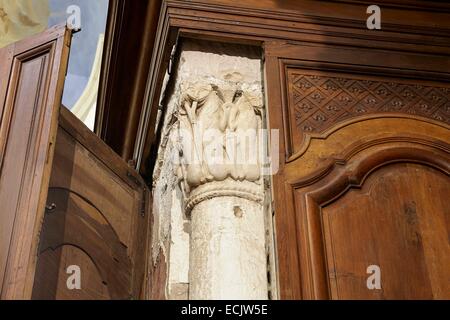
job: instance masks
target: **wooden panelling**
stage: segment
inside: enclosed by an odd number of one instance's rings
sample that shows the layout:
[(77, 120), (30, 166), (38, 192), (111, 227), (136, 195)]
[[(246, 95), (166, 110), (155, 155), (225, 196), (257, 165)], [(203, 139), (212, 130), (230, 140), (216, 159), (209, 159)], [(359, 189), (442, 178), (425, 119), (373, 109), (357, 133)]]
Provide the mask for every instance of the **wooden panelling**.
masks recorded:
[[(144, 274), (147, 255), (147, 241), (149, 222), (147, 203), (148, 192), (142, 178), (117, 155), (67, 110), (63, 108), (61, 112), (52, 173), (47, 201), (47, 208), (42, 230), (36, 279), (33, 295), (33, 299), (95, 299), (99, 298), (124, 299), (138, 299), (144, 296), (145, 280)], [(80, 265), (82, 290), (67, 290), (66, 283), (68, 276), (64, 270), (69, 265)], [(54, 269), (48, 270), (49, 264)]]
[(346, 73), (304, 70), (292, 67), (287, 69), (286, 86), (288, 93), (286, 114), (292, 149), (287, 151), (290, 156), (304, 152), (311, 137), (325, 137), (338, 128), (348, 124), (366, 119), (380, 117), (409, 117), (424, 118), (424, 121), (441, 122), (445, 124), (450, 124), (450, 86), (442, 83), (421, 83), (385, 77), (356, 76)]
[[(284, 15), (284, 19), (279, 20), (299, 19), (297, 20), (305, 19), (327, 21), (340, 20), (341, 24), (348, 20), (359, 20), (364, 22), (366, 16), (365, 11), (361, 12), (360, 8), (366, 8), (374, 3), (369, 0), (285, 0), (281, 1), (265, 0), (248, 0), (244, 2), (237, 0), (199, 0), (193, 1), (173, 0), (169, 2), (177, 2), (180, 7), (184, 1), (184, 7), (192, 7), (203, 8), (203, 10), (214, 10), (211, 8), (218, 8), (222, 12), (232, 12), (240, 8), (244, 14), (256, 16), (265, 14), (272, 17)], [(445, 17), (445, 14), (450, 12), (450, 5), (442, 1), (400, 0), (380, 0), (376, 3), (383, 8), (386, 23), (404, 25), (412, 24), (425, 27), (439, 27), (433, 22), (432, 18), (439, 17)], [(446, 21), (439, 21), (441, 26), (450, 26), (450, 22)], [(436, 13), (440, 13), (441, 15), (432, 16)], [(415, 18), (414, 20), (408, 19), (408, 17)], [(192, 1), (195, 5), (191, 5)]]
[[(273, 179), (280, 289), (282, 299), (389, 299), (448, 298), (448, 239), (447, 241), (449, 212), (444, 203), (449, 196), (450, 137), (449, 114), (450, 102), (448, 76), (450, 72), (450, 60), (447, 56), (358, 48), (350, 49), (335, 45), (299, 44), (276, 41), (265, 43), (266, 83), (269, 111), (268, 115), (270, 128), (280, 130), (280, 169)], [(368, 290), (366, 269), (371, 265), (380, 265), (382, 274), (382, 290)]]
[[(77, 247), (67, 245), (45, 251), (40, 254), (37, 274), (46, 273), (59, 276), (50, 278), (37, 277), (33, 296), (45, 300), (108, 300), (112, 299), (108, 291), (107, 284), (103, 279), (98, 268), (90, 257), (82, 250)], [(81, 290), (69, 290), (66, 283), (70, 274), (67, 274), (67, 269), (72, 265), (75, 260), (82, 271), (81, 276)]]
[[(448, 53), (448, 30), (450, 26), (448, 22), (449, 6), (441, 3), (441, 10), (427, 9), (428, 2), (415, 10), (389, 7), (389, 0), (383, 1), (386, 5), (378, 4), (383, 7), (382, 30), (368, 30), (366, 24), (368, 3), (336, 3), (339, 1), (303, 0), (281, 1), (255, 1), (219, 0), (215, 1), (203, 0), (193, 1), (167, 0), (167, 18), (171, 26), (180, 28), (181, 33), (199, 36), (213, 35), (222, 40), (229, 38), (234, 39), (258, 40), (262, 42), (269, 40), (283, 40), (293, 42), (338, 44), (345, 45), (351, 43), (360, 47), (425, 52)], [(437, 2), (432, 1), (435, 6), (440, 6)]]
[(301, 132), (320, 133), (341, 122), (367, 115), (375, 115), (383, 113), (416, 115), (450, 124), (450, 88), (438, 86), (434, 87), (415, 84), (408, 84), (391, 81), (355, 78), (348, 75), (337, 74), (333, 75), (307, 72), (300, 70), (289, 70), (287, 79), (289, 87), (290, 108), (293, 112), (290, 119)]
[[(352, 188), (331, 204), (322, 207), (322, 219), (327, 248), (328, 275), (332, 299), (450, 299), (450, 283), (444, 280), (448, 278), (448, 267), (450, 263), (450, 247), (448, 241), (448, 224), (450, 212), (446, 199), (450, 198), (450, 186), (448, 172), (443, 172), (427, 165), (410, 163), (399, 163), (384, 166), (371, 173), (360, 189)], [(367, 290), (367, 268), (371, 265), (380, 266), (382, 290)]]
[[(85, 293), (92, 292), (94, 296), (105, 296), (104, 292), (112, 299), (128, 299), (131, 295), (131, 260), (127, 255), (127, 246), (123, 244), (105, 215), (91, 203), (89, 199), (77, 194), (75, 191), (52, 187), (49, 192), (48, 202), (52, 207), (46, 211), (42, 233), (33, 294), (33, 299), (68, 299), (93, 298)], [(70, 274), (67, 274), (67, 267), (72, 265), (79, 266), (82, 292), (78, 290), (68, 290), (66, 283)], [(104, 286), (98, 286), (98, 281), (90, 282), (90, 278), (99, 278)], [(48, 269), (47, 265), (58, 266), (54, 270)], [(91, 265), (97, 267), (92, 270)], [(112, 211), (107, 211), (110, 216)], [(51, 289), (48, 284), (52, 284)]]
[[(295, 198), (297, 231), (301, 236), (298, 241), (302, 282), (302, 294), (304, 298), (333, 299), (448, 299), (450, 290), (447, 280), (449, 273), (447, 266), (450, 260), (450, 248), (447, 240), (449, 211), (445, 203), (450, 194), (449, 182), (450, 178), (449, 145), (435, 145), (419, 140), (415, 143), (411, 142), (400, 143), (381, 141), (376, 145), (364, 148), (347, 160), (336, 161), (319, 175), (305, 177), (291, 185)], [(374, 264), (381, 268), (382, 290), (369, 290), (366, 283), (368, 276), (366, 269)]]
[(0, 219), (0, 268), (1, 298), (6, 299), (25, 299), (30, 297), (33, 282), (38, 235), (44, 210), (53, 155), (58, 111), (60, 105), (71, 35), (64, 27), (55, 27), (39, 35), (14, 44), (2, 50), (0, 56), (5, 58), (0, 69), (2, 86), (0, 93), (2, 115), (0, 129), (0, 204), (2, 208)]

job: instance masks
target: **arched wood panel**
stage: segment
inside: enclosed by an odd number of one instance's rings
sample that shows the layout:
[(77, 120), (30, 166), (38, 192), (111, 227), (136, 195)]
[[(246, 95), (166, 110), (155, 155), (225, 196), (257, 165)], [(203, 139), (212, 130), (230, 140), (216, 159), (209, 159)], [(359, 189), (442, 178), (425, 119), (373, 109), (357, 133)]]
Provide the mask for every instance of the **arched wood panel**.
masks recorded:
[[(52, 206), (47, 209), (43, 227), (39, 251), (40, 259), (38, 260), (36, 289), (33, 295), (33, 299), (70, 299), (80, 297), (105, 297), (104, 289), (111, 299), (129, 299), (132, 291), (132, 263), (127, 254), (127, 248), (121, 241), (116, 232), (104, 215), (87, 199), (66, 189), (58, 188), (50, 188), (47, 200)], [(75, 265), (80, 267), (82, 283), (82, 289), (86, 295), (81, 294), (78, 290), (67, 290), (66, 281), (69, 276), (66, 271), (69, 265)], [(47, 287), (47, 283), (55, 283), (54, 291), (46, 291), (42, 286)], [(45, 267), (50, 263), (58, 267), (53, 272)], [(103, 286), (99, 285), (95, 279), (100, 280)], [(53, 250), (53, 254), (46, 253)], [(54, 255), (59, 252), (58, 258)], [(92, 277), (95, 282), (90, 282)], [(51, 263), (48, 259), (54, 259)], [(67, 248), (77, 248), (77, 250)]]
[[(109, 293), (107, 284), (103, 279), (99, 271), (94, 262), (87, 253), (77, 247), (69, 245), (63, 245), (55, 249), (49, 248), (40, 254), (40, 258), (37, 267), (37, 274), (46, 273), (52, 276), (46, 278), (40, 277), (36, 278), (35, 287), (33, 294), (33, 299), (46, 300), (108, 300), (113, 299)], [(78, 290), (69, 290), (67, 286), (68, 277), (72, 274), (67, 274), (67, 270), (72, 265), (73, 261), (77, 261), (83, 271), (80, 283), (82, 289)]]
[[(309, 177), (294, 184), (291, 189), (295, 197), (297, 233), (302, 236), (299, 240), (300, 272), (302, 276), (302, 292), (305, 298), (329, 299), (449, 299), (449, 282), (443, 281), (449, 277), (448, 265), (450, 258), (448, 239), (450, 211), (445, 202), (450, 196), (450, 177), (449, 146), (444, 146), (440, 149), (413, 143), (399, 144), (386, 142), (363, 150), (348, 160), (333, 162), (322, 177)], [(382, 290), (370, 290), (367, 286), (367, 268), (373, 265), (381, 267)]]
[[(424, 164), (402, 162), (381, 167), (372, 173), (360, 188), (352, 188), (331, 204), (321, 208), (324, 227), (323, 234), (326, 240), (326, 255), (328, 263), (328, 279), (331, 290), (330, 298), (337, 299), (450, 299), (450, 283), (444, 280), (449, 278), (450, 252), (448, 237), (450, 210), (447, 201), (450, 197), (449, 175)], [(381, 273), (381, 290), (367, 290), (367, 268), (373, 265), (379, 266)]]
[[(150, 225), (147, 199), (148, 191), (142, 178), (74, 116), (69, 110), (62, 107), (60, 117), (52, 173), (39, 245), (38, 262), (33, 292), (33, 299), (109, 299), (120, 300), (145, 298), (147, 294), (146, 266), (148, 233)], [(67, 272), (67, 266), (79, 266), (81, 274), (81, 289), (69, 290), (65, 283), (70, 276)]]

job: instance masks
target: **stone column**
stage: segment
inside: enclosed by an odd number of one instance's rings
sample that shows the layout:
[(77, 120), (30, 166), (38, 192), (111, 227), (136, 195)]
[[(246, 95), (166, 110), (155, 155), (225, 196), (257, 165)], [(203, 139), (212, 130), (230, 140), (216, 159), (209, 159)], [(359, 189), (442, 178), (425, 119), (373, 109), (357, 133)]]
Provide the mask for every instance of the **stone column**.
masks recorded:
[(265, 241), (265, 227), (263, 203), (264, 199), (264, 186), (259, 162), (260, 148), (259, 130), (262, 125), (260, 100), (252, 94), (241, 89), (239, 84), (217, 86), (197, 82), (186, 87), (180, 104), (182, 108), (179, 117), (179, 124), (182, 156), (181, 175), (185, 181), (186, 209), (191, 219), (189, 278), (189, 298), (194, 300), (219, 299), (239, 299), (260, 300), (268, 298), (267, 267)]
[(259, 50), (251, 47), (185, 39), (182, 43), (176, 71), (171, 73), (170, 85), (165, 93), (167, 103), (162, 126), (162, 137), (154, 174), (154, 201), (155, 229), (152, 247), (157, 256), (160, 251), (166, 253), (168, 283), (167, 294), (169, 299), (188, 297), (194, 300), (217, 299), (268, 299), (268, 291), (264, 203), (264, 186), (258, 154), (261, 149), (258, 133), (263, 126), (262, 62)]
[(191, 196), (189, 204), (192, 208), (191, 214), (190, 267), (189, 276), (190, 284), (189, 297), (194, 300), (211, 299), (240, 299), (259, 300), (268, 299), (265, 245), (264, 215), (262, 206), (263, 196), (261, 187), (251, 182), (238, 182), (229, 180), (221, 183), (210, 183), (196, 189), (195, 194)]

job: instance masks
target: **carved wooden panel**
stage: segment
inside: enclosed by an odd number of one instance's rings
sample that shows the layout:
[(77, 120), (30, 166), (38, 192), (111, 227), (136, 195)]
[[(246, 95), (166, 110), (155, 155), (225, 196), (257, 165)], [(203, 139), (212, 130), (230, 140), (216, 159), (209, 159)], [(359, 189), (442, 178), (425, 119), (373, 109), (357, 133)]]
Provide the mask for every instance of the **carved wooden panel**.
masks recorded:
[(340, 73), (334, 73), (322, 71), (318, 72), (309, 71), (296, 68), (289, 68), (287, 72), (289, 114), (294, 153), (301, 149), (301, 144), (305, 142), (306, 138), (323, 136), (332, 129), (349, 122), (356, 121), (372, 117), (404, 116), (425, 118), (434, 121), (450, 124), (450, 87), (442, 85), (435, 86), (392, 79), (359, 76)]
[[(449, 213), (444, 201), (449, 197), (450, 145), (450, 96), (448, 78), (449, 67), (447, 62), (439, 60), (441, 56), (408, 54), (398, 51), (367, 50), (360, 48), (335, 46), (331, 44), (316, 45), (273, 42), (266, 46), (265, 57), (270, 128), (280, 130), (280, 169), (273, 179), (280, 291), (283, 299), (391, 299), (448, 298), (448, 225)], [(371, 265), (381, 266), (381, 290), (368, 290), (367, 285), (367, 268)], [(441, 75), (429, 73), (439, 67)]]
[(57, 123), (58, 111), (60, 106), (71, 35), (64, 26), (53, 28), (43, 33), (1, 49), (0, 57), (1, 61), (0, 74), (1, 78), (0, 100), (0, 204), (1, 208), (0, 221), (0, 275), (1, 299), (30, 299), (33, 282), (38, 235), (44, 210), (53, 153)]
[[(448, 223), (450, 216), (450, 209), (445, 200), (450, 198), (450, 179), (446, 174), (426, 165), (410, 163), (398, 163), (384, 166), (372, 173), (363, 184), (361, 188), (352, 188), (336, 201), (322, 207), (322, 219), (324, 226), (328, 281), (330, 285), (330, 297), (335, 299), (450, 299), (450, 283), (443, 279), (449, 279), (450, 249), (448, 242)], [(368, 290), (367, 280), (370, 275), (367, 271), (368, 266), (378, 266), (381, 272), (380, 282), (381, 290)]]
[[(450, 213), (446, 201), (450, 196), (450, 158), (448, 145), (433, 146), (427, 142), (399, 144), (395, 142), (381, 142), (376, 145), (362, 150), (348, 159), (335, 160), (328, 168), (312, 176), (301, 179), (291, 186), (296, 209), (295, 217), (298, 233), (298, 247), (300, 259), (301, 288), (304, 299), (449, 299), (450, 288), (448, 284), (450, 256), (448, 238)], [(370, 290), (367, 285), (367, 267), (376, 265), (381, 269), (381, 290)]]

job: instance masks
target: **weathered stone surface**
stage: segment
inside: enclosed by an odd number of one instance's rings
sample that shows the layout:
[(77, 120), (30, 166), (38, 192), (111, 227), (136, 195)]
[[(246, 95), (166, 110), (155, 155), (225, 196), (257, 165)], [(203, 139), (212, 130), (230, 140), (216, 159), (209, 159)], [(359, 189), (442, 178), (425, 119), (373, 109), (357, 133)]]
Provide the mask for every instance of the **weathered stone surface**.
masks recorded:
[(239, 299), (262, 300), (268, 298), (265, 248), (265, 236), (263, 207), (256, 202), (236, 197), (216, 197), (202, 202), (195, 206), (192, 212), (192, 221), (190, 271), (189, 277), (190, 281), (190, 299)]
[[(267, 284), (264, 211), (263, 207), (264, 187), (258, 162), (240, 162), (231, 149), (248, 148), (242, 143), (215, 144), (211, 149), (211, 141), (205, 140), (203, 134), (207, 128), (214, 129), (219, 139), (227, 140), (227, 133), (239, 137), (248, 129), (257, 130), (262, 128), (263, 106), (261, 60), (258, 51), (251, 47), (205, 42), (185, 41), (182, 48), (177, 71), (171, 80), (173, 84), (168, 95), (160, 148), (154, 175), (154, 202), (155, 228), (152, 252), (159, 252), (162, 246), (168, 263), (168, 281), (167, 296), (171, 299), (186, 297), (189, 291), (189, 299), (267, 299)], [(224, 149), (223, 157), (224, 163), (209, 162), (205, 161), (211, 151), (216, 152)], [(253, 136), (251, 145), (257, 149), (251, 152), (258, 153), (258, 136)]]

